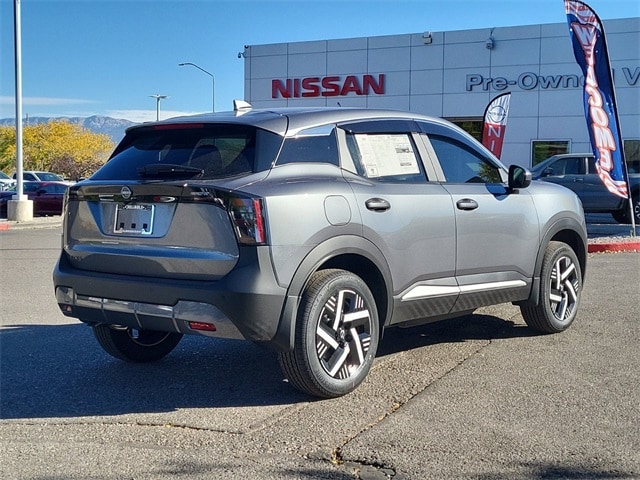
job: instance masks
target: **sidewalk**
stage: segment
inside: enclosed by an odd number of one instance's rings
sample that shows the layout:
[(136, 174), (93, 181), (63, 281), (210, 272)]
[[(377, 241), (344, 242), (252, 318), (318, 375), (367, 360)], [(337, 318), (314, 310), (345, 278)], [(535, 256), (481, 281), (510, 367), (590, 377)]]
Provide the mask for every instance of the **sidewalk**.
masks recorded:
[[(588, 242), (588, 253), (613, 252), (640, 252), (640, 236), (631, 237), (631, 227), (628, 225), (610, 224), (593, 224), (589, 223), (587, 227), (589, 239)], [(48, 228), (59, 228), (62, 224), (62, 220), (61, 216), (49, 216), (47, 217), (35, 217), (31, 220), (23, 222), (11, 221), (4, 219), (0, 219), (0, 232), (5, 231), (23, 229)]]

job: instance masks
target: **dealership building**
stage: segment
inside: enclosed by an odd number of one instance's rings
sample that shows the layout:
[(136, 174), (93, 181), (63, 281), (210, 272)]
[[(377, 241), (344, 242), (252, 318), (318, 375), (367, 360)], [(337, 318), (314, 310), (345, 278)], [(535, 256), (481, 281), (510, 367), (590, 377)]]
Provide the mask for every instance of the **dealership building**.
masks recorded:
[[(584, 114), (582, 86), (585, 79), (574, 57), (567, 23), (548, 24), (442, 32), (424, 32), (409, 34), (247, 46), (241, 54), (245, 63), (245, 100), (257, 108), (330, 106), (396, 109), (443, 117), (460, 125), (479, 138), (485, 108), (492, 98), (502, 93), (512, 92), (502, 155), (503, 163), (530, 166), (552, 154), (591, 151)], [(627, 159), (640, 157), (640, 18), (603, 20), (615, 82), (618, 110)]]

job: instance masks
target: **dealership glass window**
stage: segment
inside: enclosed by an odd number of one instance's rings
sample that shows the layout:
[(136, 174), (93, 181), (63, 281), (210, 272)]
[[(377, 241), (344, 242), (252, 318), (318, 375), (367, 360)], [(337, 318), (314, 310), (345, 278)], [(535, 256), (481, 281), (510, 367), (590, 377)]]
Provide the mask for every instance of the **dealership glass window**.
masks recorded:
[(410, 133), (378, 133), (372, 134), (366, 133), (360, 134), (348, 133), (346, 137), (348, 149), (360, 175), (380, 181), (399, 182), (423, 182), (427, 179)]
[(570, 153), (570, 140), (534, 140), (532, 143), (532, 166), (534, 166), (546, 159), (554, 155)]
[(628, 173), (640, 173), (640, 140), (634, 139), (630, 140), (624, 140), (624, 150)]
[(429, 135), (428, 138), (437, 156), (447, 181), (453, 183), (502, 183), (502, 179), (498, 167), (485, 158), (478, 152), (466, 145), (453, 139), (447, 137), (435, 135)]

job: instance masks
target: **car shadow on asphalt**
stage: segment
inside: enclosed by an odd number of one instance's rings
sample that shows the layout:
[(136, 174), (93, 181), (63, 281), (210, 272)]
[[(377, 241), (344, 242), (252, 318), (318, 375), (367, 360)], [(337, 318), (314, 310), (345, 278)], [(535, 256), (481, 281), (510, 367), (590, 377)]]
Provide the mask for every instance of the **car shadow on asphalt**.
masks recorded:
[(392, 328), (386, 330), (378, 350), (378, 357), (436, 344), (465, 342), (471, 340), (491, 340), (530, 337), (541, 335), (523, 324), (517, 324), (492, 315), (472, 314), (469, 315), (407, 328)]
[[(29, 325), (0, 328), (0, 419), (61, 418), (168, 412), (183, 408), (202, 408), (287, 405), (313, 401), (311, 397), (298, 392), (284, 380), (275, 354), (250, 342), (215, 339), (192, 336), (185, 337), (172, 353), (159, 362), (142, 364), (128, 363), (112, 358), (100, 348), (90, 328), (82, 324)], [(379, 356), (440, 343), (463, 342), (470, 339), (510, 338), (534, 335), (528, 328), (494, 317), (483, 315), (471, 315), (460, 319), (448, 320), (408, 329), (392, 329), (386, 332), (379, 350)]]
[(90, 328), (82, 324), (62, 325), (27, 325), (0, 329), (0, 419), (70, 417), (165, 412), (183, 408), (196, 408), (290, 404), (309, 400), (306, 396), (296, 391), (283, 381), (276, 355), (250, 342), (213, 339), (194, 336), (185, 337), (172, 353), (159, 362), (139, 364), (120, 361), (106, 354), (98, 344)]

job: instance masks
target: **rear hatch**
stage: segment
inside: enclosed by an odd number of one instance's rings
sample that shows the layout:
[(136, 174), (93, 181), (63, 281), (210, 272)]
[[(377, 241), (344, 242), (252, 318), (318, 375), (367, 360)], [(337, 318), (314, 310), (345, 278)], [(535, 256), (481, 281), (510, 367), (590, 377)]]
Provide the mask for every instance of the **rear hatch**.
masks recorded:
[(230, 272), (238, 262), (241, 245), (260, 245), (266, 242), (266, 227), (261, 200), (228, 187), (241, 183), (237, 179), (250, 176), (270, 165), (280, 145), (281, 136), (246, 125), (204, 124), (182, 124), (139, 127), (129, 131), (108, 162), (89, 179), (69, 188), (66, 206), (63, 249), (72, 266), (85, 271), (164, 278), (203, 280), (216, 280)]

